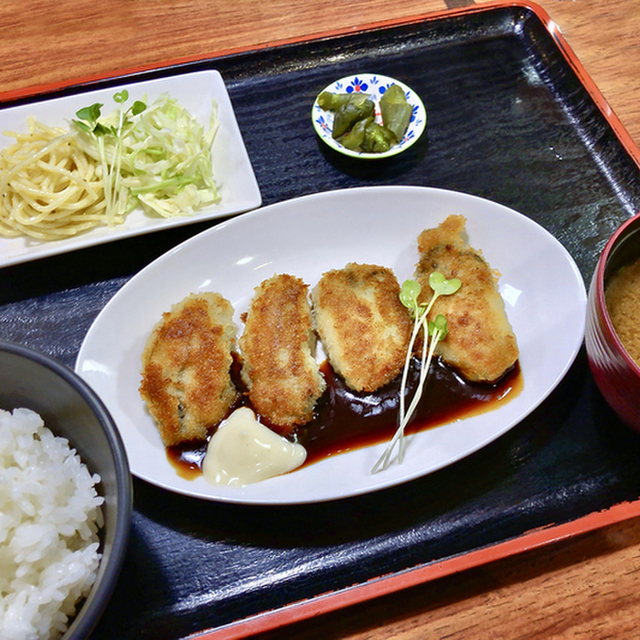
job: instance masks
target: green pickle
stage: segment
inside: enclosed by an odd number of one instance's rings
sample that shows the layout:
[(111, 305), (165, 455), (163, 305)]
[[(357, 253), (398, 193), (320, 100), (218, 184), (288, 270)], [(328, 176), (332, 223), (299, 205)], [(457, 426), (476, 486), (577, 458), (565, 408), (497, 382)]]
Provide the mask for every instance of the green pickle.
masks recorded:
[(398, 142), (402, 140), (410, 122), (412, 113), (412, 107), (407, 101), (404, 92), (400, 86), (393, 83), (385, 92), (382, 96), (379, 103), (383, 122), (386, 128), (392, 132)]
[(374, 114), (374, 103), (366, 94), (349, 94), (350, 98), (335, 111), (332, 133), (333, 138), (337, 139), (351, 129), (356, 122), (366, 119)]
[(386, 127), (377, 123), (373, 122), (366, 126), (364, 139), (361, 146), (363, 151), (369, 153), (383, 153), (388, 151), (397, 141), (393, 133)]
[(352, 128), (344, 134), (338, 138), (338, 142), (348, 149), (354, 151), (360, 151), (364, 142), (367, 125), (374, 122), (372, 115), (369, 118), (356, 122)]
[[(324, 110), (335, 111), (348, 102), (349, 102), (354, 94), (350, 93), (332, 93), (324, 90), (317, 98), (318, 105)], [(367, 94), (355, 94), (364, 96), (366, 98), (371, 97)]]

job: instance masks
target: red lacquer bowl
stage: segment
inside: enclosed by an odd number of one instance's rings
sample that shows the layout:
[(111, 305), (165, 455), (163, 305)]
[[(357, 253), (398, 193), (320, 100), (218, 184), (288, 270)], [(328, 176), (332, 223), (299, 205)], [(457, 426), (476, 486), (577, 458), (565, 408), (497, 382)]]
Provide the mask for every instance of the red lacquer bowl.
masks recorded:
[(593, 276), (588, 296), (585, 341), (590, 368), (601, 393), (620, 418), (629, 426), (640, 431), (640, 368), (627, 352), (615, 331), (606, 306), (604, 292), (610, 278), (622, 267), (631, 263), (640, 258), (640, 213), (621, 225), (607, 243), (600, 257)]

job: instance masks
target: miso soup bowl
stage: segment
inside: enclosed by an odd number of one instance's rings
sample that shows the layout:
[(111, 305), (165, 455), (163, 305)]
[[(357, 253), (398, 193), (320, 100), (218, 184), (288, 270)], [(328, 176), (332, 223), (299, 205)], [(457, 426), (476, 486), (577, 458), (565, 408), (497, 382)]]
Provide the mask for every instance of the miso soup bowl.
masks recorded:
[(640, 213), (622, 224), (608, 241), (598, 261), (592, 280), (588, 296), (585, 342), (589, 365), (597, 385), (605, 399), (622, 421), (635, 430), (640, 431), (640, 368), (627, 352), (615, 330), (608, 312), (605, 300), (605, 290), (612, 276), (625, 266), (640, 258)]

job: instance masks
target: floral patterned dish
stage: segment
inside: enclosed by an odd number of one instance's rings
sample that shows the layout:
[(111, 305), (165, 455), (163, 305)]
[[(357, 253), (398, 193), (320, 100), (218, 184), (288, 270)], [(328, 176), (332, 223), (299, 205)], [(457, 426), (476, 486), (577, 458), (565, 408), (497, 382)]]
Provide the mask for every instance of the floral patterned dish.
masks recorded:
[(411, 120), (403, 138), (400, 142), (384, 153), (369, 153), (351, 150), (345, 147), (332, 137), (333, 119), (333, 112), (320, 108), (316, 97), (312, 109), (312, 120), (314, 128), (321, 139), (330, 147), (338, 152), (351, 157), (363, 159), (382, 159), (397, 155), (411, 146), (418, 140), (426, 127), (427, 113), (423, 103), (414, 91), (402, 82), (390, 77), (378, 74), (364, 73), (345, 77), (335, 81), (322, 90), (334, 93), (347, 93), (358, 92), (370, 94), (376, 105), (375, 112), (375, 118), (377, 122), (381, 122), (380, 110), (377, 102), (391, 84), (397, 84), (403, 89), (408, 102), (413, 108)]

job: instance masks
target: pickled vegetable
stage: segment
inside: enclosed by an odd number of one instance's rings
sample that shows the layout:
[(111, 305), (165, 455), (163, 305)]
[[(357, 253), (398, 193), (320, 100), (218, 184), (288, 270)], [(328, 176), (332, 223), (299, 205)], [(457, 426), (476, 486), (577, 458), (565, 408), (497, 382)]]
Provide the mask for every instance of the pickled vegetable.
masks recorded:
[(348, 149), (355, 151), (360, 151), (364, 142), (367, 125), (374, 122), (373, 116), (369, 117), (369, 118), (356, 122), (352, 128), (342, 136), (338, 138), (338, 142)]
[(366, 98), (370, 98), (369, 94), (337, 93), (332, 93), (328, 91), (324, 91), (317, 97), (318, 106), (325, 110), (335, 111), (337, 110), (351, 100), (354, 95), (364, 96)]
[(411, 105), (407, 102), (404, 91), (399, 85), (393, 84), (385, 91), (380, 100), (379, 104), (383, 122), (385, 127), (392, 132), (395, 137), (397, 142), (401, 141), (409, 125), (413, 110)]
[(375, 104), (366, 94), (354, 93), (349, 95), (350, 99), (340, 106), (335, 112), (332, 133), (333, 138), (337, 139), (351, 129), (356, 122), (366, 119), (373, 115)]
[(394, 134), (385, 126), (372, 122), (365, 129), (365, 135), (361, 146), (363, 151), (369, 153), (383, 153), (388, 151), (397, 141)]

